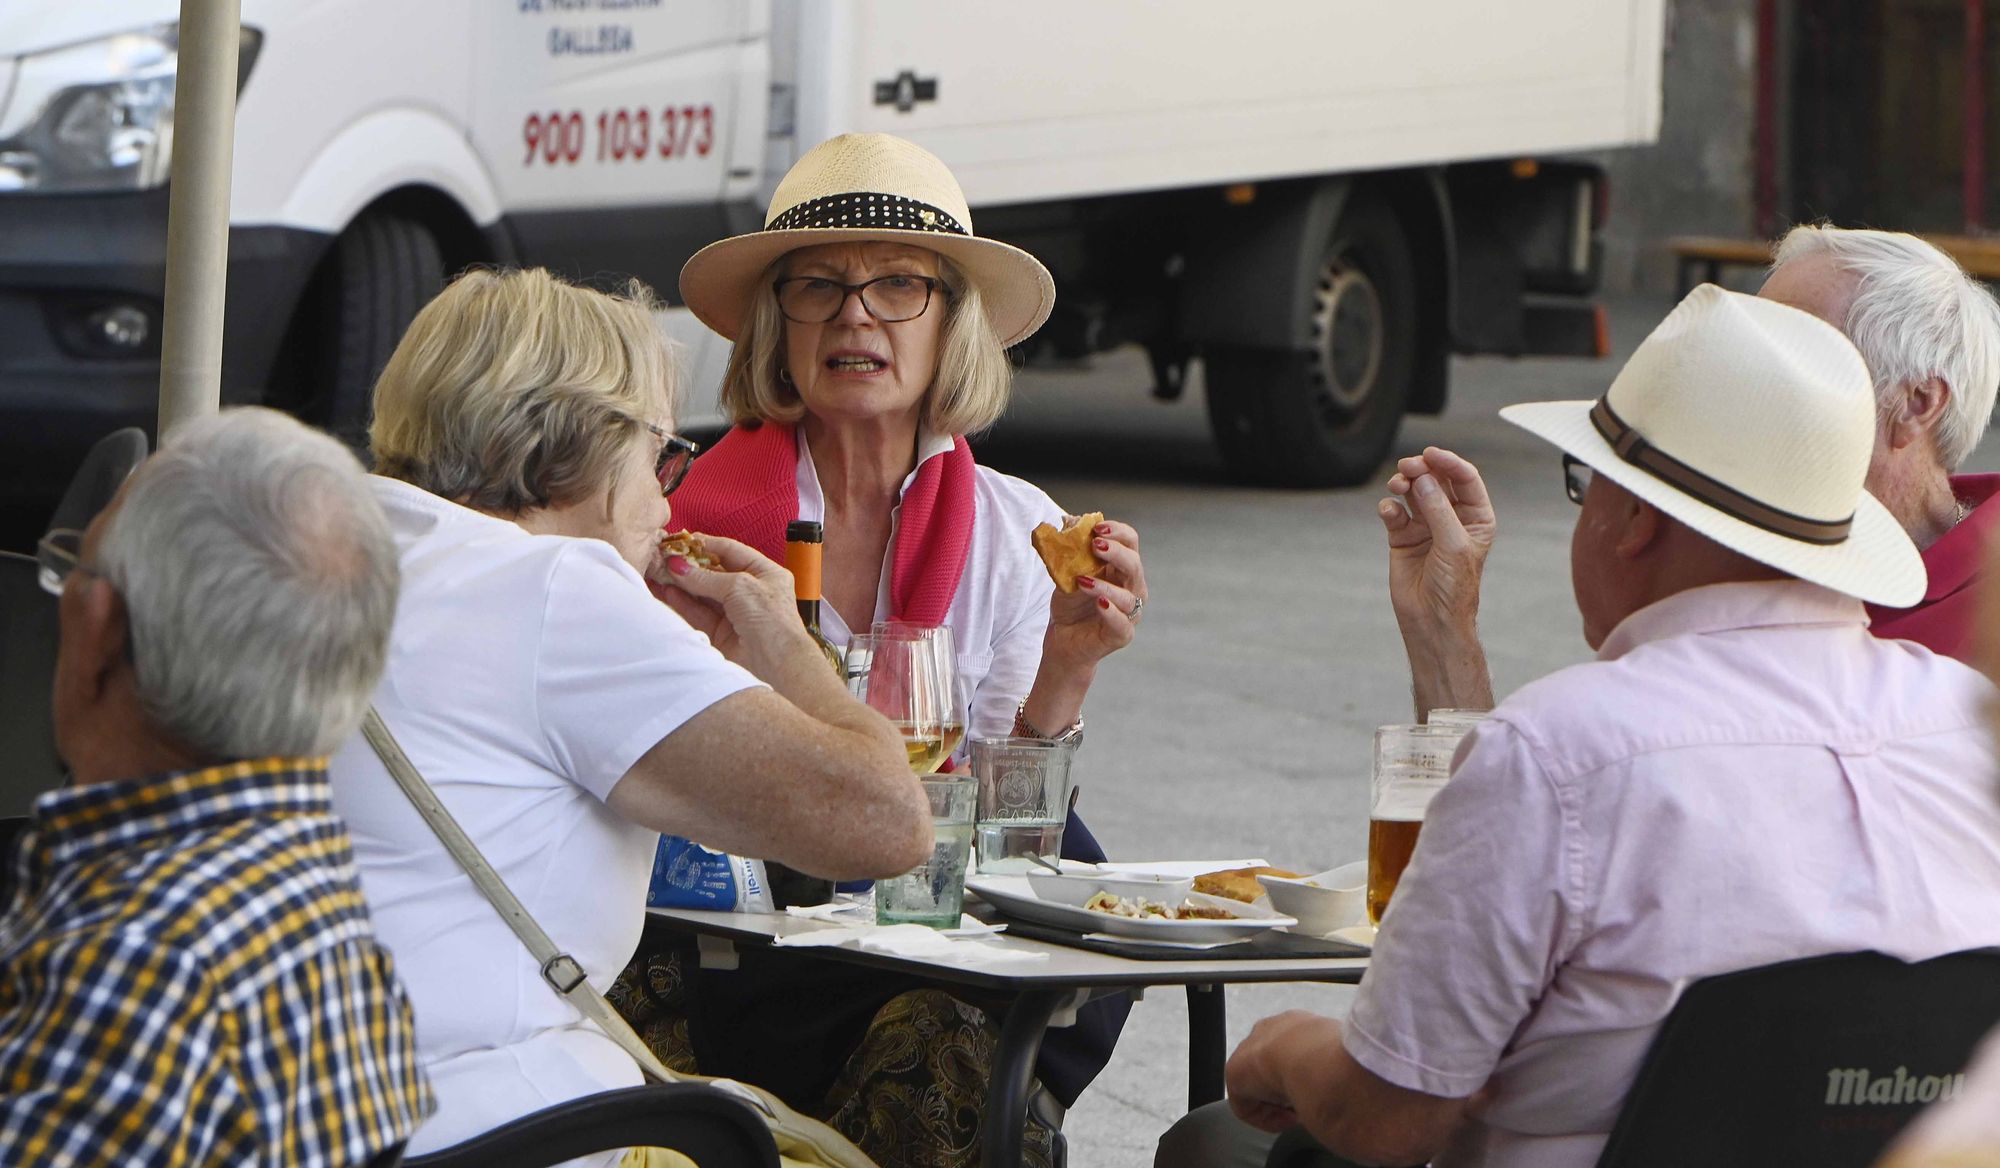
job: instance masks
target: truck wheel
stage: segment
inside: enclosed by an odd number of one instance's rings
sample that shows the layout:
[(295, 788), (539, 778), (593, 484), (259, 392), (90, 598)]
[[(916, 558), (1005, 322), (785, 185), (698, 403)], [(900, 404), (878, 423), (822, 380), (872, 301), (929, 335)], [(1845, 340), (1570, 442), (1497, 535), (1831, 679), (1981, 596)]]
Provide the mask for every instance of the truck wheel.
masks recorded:
[(434, 234), (417, 220), (382, 209), (365, 212), (338, 237), (324, 260), (305, 303), (309, 316), (302, 331), (309, 357), (293, 367), (309, 384), (299, 413), (365, 455), (374, 383), (415, 314), (441, 289), (445, 262)]
[(1220, 450), (1234, 474), (1249, 480), (1293, 487), (1351, 486), (1372, 478), (1388, 453), (1406, 406), (1416, 359), (1416, 277), (1407, 239), (1399, 220), (1384, 202), (1359, 192), (1345, 209), (1325, 248), (1310, 307), (1314, 346), (1309, 352), (1211, 345), (1204, 353), (1211, 427)]

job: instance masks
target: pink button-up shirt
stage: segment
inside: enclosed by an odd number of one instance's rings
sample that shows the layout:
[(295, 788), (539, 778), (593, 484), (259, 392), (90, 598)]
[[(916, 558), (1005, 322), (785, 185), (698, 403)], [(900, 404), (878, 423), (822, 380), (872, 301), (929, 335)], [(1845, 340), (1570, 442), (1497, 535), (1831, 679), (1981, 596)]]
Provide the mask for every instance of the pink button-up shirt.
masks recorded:
[(1511, 696), (1463, 747), (1453, 779), (1435, 799), (1345, 1028), (1345, 1048), (1375, 1074), (1406, 1088), (1455, 1098), (1491, 1087), (1492, 1101), (1438, 1164), (1587, 1168), (1594, 1163), (1658, 1026), (1691, 980), (1804, 956), (1872, 948), (1909, 960), (2000, 942), (2000, 773), (1983, 718), (1995, 690), (1973, 669), (1914, 644), (1869, 636), (1862, 604), (1811, 584), (1789, 582), (1721, 584), (1680, 593), (1634, 614), (1612, 631), (1596, 661), (1556, 672)]

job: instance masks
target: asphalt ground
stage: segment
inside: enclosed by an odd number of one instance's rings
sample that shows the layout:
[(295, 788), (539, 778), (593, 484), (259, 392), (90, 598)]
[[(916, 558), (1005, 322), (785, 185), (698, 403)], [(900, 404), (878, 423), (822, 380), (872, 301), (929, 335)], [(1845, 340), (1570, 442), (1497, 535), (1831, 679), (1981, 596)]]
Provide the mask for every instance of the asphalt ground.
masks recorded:
[[(1411, 718), (1406, 667), (1387, 597), (1383, 531), (1375, 511), (1382, 484), (1319, 493), (1260, 489), (1230, 483), (1209, 443), (1197, 379), (1189, 400), (1167, 405), (1150, 400), (1146, 366), (1138, 354), (1120, 352), (1078, 370), (1025, 372), (1013, 410), (980, 450), (984, 462), (1038, 482), (1072, 513), (1099, 509), (1138, 528), (1151, 593), (1139, 639), (1104, 665), (1088, 700), (1086, 745), (1077, 757), (1081, 812), (1114, 859), (1263, 857), (1280, 866), (1313, 873), (1365, 856), (1366, 794), (1373, 729)], [(1499, 695), (1587, 656), (1568, 581), (1568, 542), (1577, 509), (1565, 497), (1558, 453), (1495, 416), (1500, 406), (1519, 401), (1594, 398), (1673, 302), (1664, 297), (1612, 302), (1614, 356), (1608, 360), (1476, 358), (1455, 360), (1449, 409), (1439, 417), (1409, 419), (1397, 444), (1401, 454), (1440, 444), (1472, 459), (1484, 471), (1501, 520), (1483, 595), (1481, 625)], [(1114, 1059), (1067, 1119), (1073, 1163), (1081, 1168), (1145, 1168), (1159, 1133), (1186, 1109), (1186, 1010), (1183, 990), (1153, 990), (1135, 1007)], [(1341, 1015), (1354, 991), (1343, 986), (1237, 986), (1226, 991), (1232, 1047), (1259, 1017), (1294, 1007)], [(2000, 469), (2000, 442), (1990, 440), (1968, 469)]]

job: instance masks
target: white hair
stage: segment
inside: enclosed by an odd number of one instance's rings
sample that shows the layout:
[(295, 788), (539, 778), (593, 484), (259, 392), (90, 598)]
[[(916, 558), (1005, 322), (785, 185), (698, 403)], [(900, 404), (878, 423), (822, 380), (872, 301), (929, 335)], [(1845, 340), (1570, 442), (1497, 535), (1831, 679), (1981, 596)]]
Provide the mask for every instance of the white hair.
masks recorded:
[(126, 607), (139, 700), (160, 729), (208, 758), (328, 755), (355, 732), (383, 669), (400, 577), (390, 530), (354, 456), (335, 440), (275, 411), (251, 406), (184, 425), (133, 475), (99, 542), (93, 568), (117, 589)]
[(1911, 234), (1802, 224), (1788, 231), (1776, 248), (1773, 269), (1807, 255), (1825, 255), (1856, 280), (1854, 299), (1843, 329), (1865, 359), (1873, 378), (1881, 410), (1892, 409), (1902, 388), (1936, 377), (1949, 388), (1949, 403), (1936, 428), (1937, 455), (1947, 471), (1956, 470), (1975, 449), (1989, 423), (2000, 382), (2000, 305), (1983, 285), (1969, 278), (1952, 258), (1925, 240)]

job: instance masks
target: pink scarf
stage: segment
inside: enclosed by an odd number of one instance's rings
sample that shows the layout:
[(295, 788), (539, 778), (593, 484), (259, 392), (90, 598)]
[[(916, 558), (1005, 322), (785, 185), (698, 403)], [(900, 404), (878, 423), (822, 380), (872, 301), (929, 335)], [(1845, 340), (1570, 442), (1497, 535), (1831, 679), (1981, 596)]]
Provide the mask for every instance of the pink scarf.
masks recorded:
[[(735, 426), (715, 447), (698, 457), (672, 498), (670, 527), (738, 539), (774, 560), (783, 561), (785, 526), (799, 515), (796, 482), (798, 447), (793, 426), (766, 422), (755, 427)], [(890, 618), (931, 626), (942, 624), (959, 587), (969, 552), (975, 516), (975, 461), (964, 437), (956, 437), (950, 451), (923, 461), (903, 497), (890, 562)]]

